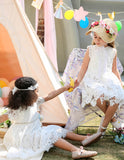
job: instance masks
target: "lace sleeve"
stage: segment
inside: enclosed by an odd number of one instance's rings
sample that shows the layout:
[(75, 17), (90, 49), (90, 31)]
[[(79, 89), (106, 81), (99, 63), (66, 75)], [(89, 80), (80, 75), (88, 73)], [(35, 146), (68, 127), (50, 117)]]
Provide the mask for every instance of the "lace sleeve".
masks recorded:
[(93, 45), (89, 45), (88, 47), (87, 45), (87, 49), (89, 49), (89, 56), (91, 59), (92, 53), (92, 51)]
[(44, 99), (42, 97), (38, 97), (38, 99), (36, 103), (37, 103), (37, 110), (40, 111), (39, 105), (40, 106), (43, 102), (44, 104)]
[(20, 111), (21, 110), (14, 110), (8, 109), (8, 116), (10, 120), (10, 121), (14, 121), (18, 119), (18, 115)]

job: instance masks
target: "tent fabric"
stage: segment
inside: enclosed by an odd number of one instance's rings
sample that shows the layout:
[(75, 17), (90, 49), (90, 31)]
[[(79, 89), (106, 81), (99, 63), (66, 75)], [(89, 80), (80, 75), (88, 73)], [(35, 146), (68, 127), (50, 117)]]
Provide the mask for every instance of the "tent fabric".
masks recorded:
[(15, 49), (13, 45), (10, 37), (7, 31), (3, 25), (1, 23), (0, 26), (0, 77), (3, 77), (10, 81), (11, 81), (17, 77), (21, 77), (23, 75), (19, 64)]
[[(0, 75), (5, 76), (3, 73), (7, 73), (7, 75), (10, 71), (12, 75), (13, 76), (9, 78), (9, 80), (17, 76), (30, 76), (37, 80), (39, 84), (40, 92), (40, 96), (44, 96), (54, 89), (60, 88), (59, 76), (57, 72), (55, 71), (53, 66), (46, 54), (44, 48), (41, 43), (32, 26), (18, 0), (3, 0), (5, 1), (0, 1), (0, 23), (2, 27), (6, 32), (5, 33), (10, 36), (7, 36), (10, 43), (6, 43), (7, 41), (7, 39), (4, 41), (2, 40), (2, 44), (4, 42), (7, 44), (5, 45), (5, 49), (7, 45), (8, 49), (7, 52), (10, 53), (10, 57), (8, 56), (8, 59), (4, 59), (2, 64), (4, 67), (4, 63), (8, 63), (7, 69), (6, 67), (0, 71)], [(64, 98), (64, 94), (62, 94), (50, 101), (43, 104), (42, 111), (44, 116), (44, 120), (43, 123), (58, 124), (64, 125), (67, 121), (68, 117), (68, 107)], [(0, 55), (3, 55), (2, 54), (2, 46), (0, 41)], [(18, 69), (18, 74), (14, 71)], [(2, 61), (3, 57), (1, 56), (0, 61)], [(0, 36), (0, 38), (2, 33), (1, 31)], [(1, 78), (5, 78), (3, 77), (0, 76)], [(15, 70), (11, 69), (14, 68)]]
[(25, 7), (24, 0), (19, 0), (20, 3), (23, 9), (25, 10)]

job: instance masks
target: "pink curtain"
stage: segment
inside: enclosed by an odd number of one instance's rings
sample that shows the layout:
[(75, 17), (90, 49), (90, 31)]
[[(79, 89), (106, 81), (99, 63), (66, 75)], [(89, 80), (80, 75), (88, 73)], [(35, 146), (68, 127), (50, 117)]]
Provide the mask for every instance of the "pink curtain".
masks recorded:
[(38, 25), (38, 21), (39, 15), (38, 17), (39, 13), (39, 11), (40, 10), (36, 9), (35, 18), (35, 30), (37, 34)]
[(54, 16), (53, 5), (53, 1), (51, 0), (44, 0), (44, 16), (45, 30), (45, 34), (44, 43), (46, 51), (49, 57), (56, 69), (58, 71), (57, 61), (56, 48), (56, 38), (55, 25)]

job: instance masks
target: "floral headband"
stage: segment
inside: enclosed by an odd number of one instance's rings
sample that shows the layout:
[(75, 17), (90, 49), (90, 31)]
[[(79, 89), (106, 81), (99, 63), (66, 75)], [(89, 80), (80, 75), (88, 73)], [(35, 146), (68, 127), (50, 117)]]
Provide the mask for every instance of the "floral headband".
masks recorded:
[(27, 89), (20, 89), (15, 86), (12, 91), (13, 96), (17, 90), (34, 90), (38, 88), (38, 84), (36, 84), (36, 85), (28, 87)]
[(108, 25), (102, 20), (101, 21), (97, 21), (92, 23), (89, 29), (93, 28), (94, 27), (99, 25), (100, 26), (103, 28), (105, 28), (106, 32), (107, 33), (112, 36), (114, 35), (118, 35), (117, 34), (113, 29), (113, 28)]

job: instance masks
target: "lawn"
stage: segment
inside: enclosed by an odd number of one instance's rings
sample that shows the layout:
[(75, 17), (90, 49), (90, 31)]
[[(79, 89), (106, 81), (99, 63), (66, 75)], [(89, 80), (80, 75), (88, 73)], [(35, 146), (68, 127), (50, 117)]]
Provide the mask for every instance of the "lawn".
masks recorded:
[[(90, 150), (96, 150), (98, 153), (98, 155), (92, 158), (87, 158), (87, 160), (124, 160), (124, 146), (119, 144), (114, 143), (112, 137), (107, 137), (107, 136), (103, 138), (99, 141), (87, 147), (85, 147), (85, 149)], [(69, 160), (73, 159), (71, 157), (71, 153), (67, 151), (64, 151), (61, 149), (55, 147), (51, 149), (48, 153), (46, 151), (43, 158), (43, 160)], [(76, 142), (69, 141), (72, 142), (74, 145), (79, 146), (80, 146), (80, 143)]]
[[(113, 141), (113, 136), (109, 134), (111, 133), (108, 131), (112, 131), (113, 128), (112, 127), (110, 123), (106, 132), (106, 135), (97, 142), (87, 147), (84, 147), (85, 149), (90, 150), (94, 150), (98, 152), (98, 155), (92, 158), (88, 158), (85, 160), (124, 160), (124, 145), (118, 144)], [(43, 157), (42, 160), (71, 160), (71, 153), (67, 151), (65, 151), (56, 147), (52, 147), (49, 152), (45, 152)], [(97, 115), (95, 119), (94, 117), (93, 120), (89, 121), (88, 122), (84, 124), (79, 126), (74, 132), (76, 133), (85, 135), (89, 133), (92, 134), (97, 132), (98, 127), (100, 123), (100, 119)], [(81, 145), (80, 142), (78, 142), (67, 140), (70, 142), (75, 145), (79, 147)]]
[[(107, 132), (106, 130), (106, 135), (97, 142), (87, 147), (83, 147), (86, 149), (89, 150), (94, 150), (98, 152), (98, 155), (92, 158), (88, 158), (85, 160), (124, 160), (124, 145), (118, 144), (113, 141), (113, 135), (112, 137), (109, 133), (109, 131), (112, 131), (112, 128), (111, 123), (108, 127)], [(56, 147), (53, 147), (49, 152), (45, 152), (42, 160), (71, 160), (71, 153), (67, 151), (65, 151)], [(100, 120), (98, 116), (97, 118), (92, 120), (93, 121), (88, 122), (84, 125), (80, 127), (78, 127), (78, 130), (75, 130), (76, 133), (81, 134), (91, 133), (91, 134), (97, 131), (98, 127), (95, 127), (98, 126)], [(80, 142), (77, 142), (68, 140), (68, 141), (77, 146), (80, 146)], [(93, 126), (95, 122), (95, 126), (93, 127)]]

